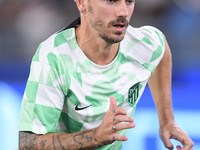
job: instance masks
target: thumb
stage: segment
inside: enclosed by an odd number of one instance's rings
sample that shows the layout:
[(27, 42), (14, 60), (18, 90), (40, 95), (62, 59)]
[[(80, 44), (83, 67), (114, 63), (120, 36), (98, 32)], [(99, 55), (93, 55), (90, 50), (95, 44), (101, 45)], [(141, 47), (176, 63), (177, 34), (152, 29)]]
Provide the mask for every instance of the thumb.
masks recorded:
[(109, 110), (112, 111), (117, 107), (117, 102), (114, 96), (110, 96), (110, 106)]

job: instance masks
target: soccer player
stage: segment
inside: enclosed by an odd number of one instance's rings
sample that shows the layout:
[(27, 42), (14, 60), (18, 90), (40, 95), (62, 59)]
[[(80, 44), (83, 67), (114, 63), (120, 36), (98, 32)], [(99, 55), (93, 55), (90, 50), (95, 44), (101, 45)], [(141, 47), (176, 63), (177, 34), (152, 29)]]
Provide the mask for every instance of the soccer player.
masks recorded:
[(123, 142), (129, 139), (125, 136), (127, 129), (134, 128), (135, 126), (133, 117), (136, 105), (142, 94), (147, 83), (148, 83), (155, 102), (158, 114), (160, 127), (160, 135), (166, 148), (173, 149), (170, 139), (172, 138), (181, 142), (184, 147), (177, 146), (177, 150), (192, 150), (193, 143), (185, 132), (178, 127), (174, 121), (171, 100), (171, 55), (169, 47), (163, 34), (158, 29), (148, 26), (144, 26), (140, 28), (134, 28), (129, 25), (129, 21), (134, 10), (135, 0), (75, 0), (80, 13), (80, 17), (67, 27), (53, 35), (45, 41), (40, 44), (32, 60), (30, 75), (26, 87), (22, 103), (19, 133), (19, 149), (80, 149), (111, 149), (116, 150), (121, 148)]

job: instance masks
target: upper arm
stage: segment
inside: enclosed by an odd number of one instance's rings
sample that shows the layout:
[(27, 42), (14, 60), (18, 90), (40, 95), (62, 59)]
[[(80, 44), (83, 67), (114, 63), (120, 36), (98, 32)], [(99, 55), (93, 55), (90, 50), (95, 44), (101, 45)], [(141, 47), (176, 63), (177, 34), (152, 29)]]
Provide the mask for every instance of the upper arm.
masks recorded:
[(153, 73), (148, 82), (151, 92), (153, 96), (154, 100), (159, 99), (166, 97), (171, 97), (171, 70), (172, 66), (171, 53), (169, 46), (165, 37), (165, 52), (163, 57), (161, 61)]

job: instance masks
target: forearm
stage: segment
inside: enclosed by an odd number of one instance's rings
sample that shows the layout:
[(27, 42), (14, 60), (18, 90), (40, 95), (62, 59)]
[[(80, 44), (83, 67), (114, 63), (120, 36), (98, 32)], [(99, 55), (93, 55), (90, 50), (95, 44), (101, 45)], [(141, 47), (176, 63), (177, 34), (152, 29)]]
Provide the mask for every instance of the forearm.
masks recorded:
[(59, 133), (50, 133), (43, 135), (38, 135), (33, 133), (25, 132), (20, 132), (19, 135), (19, 149), (22, 150), (27, 150), (25, 149), (32, 150), (36, 149), (38, 150), (43, 149), (47, 149), (52, 150), (50, 149), (56, 150), (60, 150), (58, 149), (65, 150), (84, 149), (94, 149), (101, 146), (98, 142), (95, 136), (95, 130), (89, 130), (87, 131), (82, 131), (75, 133), (71, 134)]

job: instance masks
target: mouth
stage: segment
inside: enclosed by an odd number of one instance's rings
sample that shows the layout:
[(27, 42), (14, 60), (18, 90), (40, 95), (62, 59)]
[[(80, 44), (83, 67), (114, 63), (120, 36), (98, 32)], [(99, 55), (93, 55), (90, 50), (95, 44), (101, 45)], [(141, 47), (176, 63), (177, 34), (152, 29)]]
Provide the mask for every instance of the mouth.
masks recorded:
[(125, 24), (114, 24), (113, 27), (118, 28), (124, 28), (125, 26)]
[(119, 32), (123, 32), (125, 30), (126, 26), (125, 24), (121, 23), (117, 24), (114, 24), (113, 27), (115, 31)]

